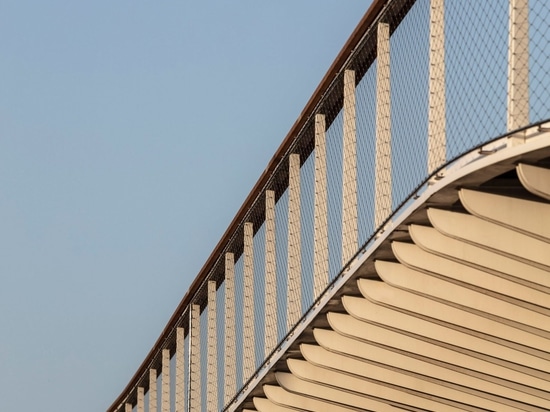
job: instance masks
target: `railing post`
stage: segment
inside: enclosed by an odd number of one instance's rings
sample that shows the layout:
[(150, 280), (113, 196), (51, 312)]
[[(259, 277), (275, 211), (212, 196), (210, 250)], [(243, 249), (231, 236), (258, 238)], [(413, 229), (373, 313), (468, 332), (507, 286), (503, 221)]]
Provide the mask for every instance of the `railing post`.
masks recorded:
[(444, 0), (431, 0), (430, 7), (430, 32), (429, 77), (429, 101), (428, 124), (428, 174), (433, 173), (436, 169), (444, 164), (446, 160), (446, 106), (445, 83), (445, 49), (444, 26)]
[(291, 154), (289, 157), (289, 184), (288, 188), (289, 192), (288, 209), (288, 270), (287, 277), (288, 281), (287, 286), (287, 333), (296, 323), (301, 315), (301, 228), (300, 205), (300, 158), (299, 154)]
[(185, 343), (184, 328), (178, 327), (176, 331), (176, 360), (175, 395), (175, 412), (184, 412), (185, 408), (185, 400), (186, 396), (185, 389)]
[(235, 393), (236, 389), (236, 339), (235, 330), (236, 326), (235, 321), (235, 290), (234, 267), (234, 253), (226, 253), (225, 258), (225, 347), (224, 356), (225, 354), (224, 371), (225, 378), (224, 383), (224, 402), (225, 406), (231, 400)]
[(243, 258), (244, 270), (243, 313), (243, 332), (244, 336), (243, 341), (243, 383), (252, 376), (255, 370), (255, 342), (254, 319), (254, 271), (253, 248), (253, 224), (247, 221), (244, 225), (244, 245)]
[(212, 411), (218, 410), (218, 396), (217, 353), (217, 330), (216, 281), (208, 281), (208, 346), (207, 389), (207, 410)]
[(358, 234), (357, 229), (357, 188), (356, 143), (356, 112), (355, 79), (355, 72), (347, 69), (344, 73), (343, 127), (343, 156), (342, 219), (342, 265), (345, 265), (357, 251)]
[(391, 145), (390, 90), (390, 57), (389, 24), (385, 23), (379, 23), (377, 33), (377, 56), (376, 109), (376, 139), (375, 184), (375, 228), (379, 228), (384, 221), (391, 213), (392, 201), (392, 186)]
[(151, 412), (156, 412), (157, 410), (157, 373), (156, 369), (150, 369), (149, 372), (149, 406), (148, 411)]
[(136, 412), (144, 412), (144, 388), (142, 387), (138, 387), (137, 390), (137, 399)]
[[(513, 131), (529, 124), (529, 4), (528, 0), (510, 0), (509, 7), (509, 38), (508, 71), (508, 96), (507, 125), (508, 131)], [(522, 142), (524, 137), (522, 134), (521, 136), (514, 136), (509, 139), (509, 144), (512, 145)]]
[(314, 210), (314, 296), (315, 300), (322, 292), (328, 284), (328, 219), (327, 196), (326, 146), (326, 126), (325, 115), (318, 113), (315, 117), (315, 187)]
[(196, 304), (191, 304), (190, 351), (190, 411), (200, 411), (202, 407), (201, 404), (202, 399), (201, 382), (201, 368), (200, 345), (200, 306)]
[(266, 359), (277, 343), (277, 292), (276, 269), (276, 252), (275, 201), (275, 192), (268, 189), (265, 193), (266, 206), (265, 215), (265, 321), (265, 327), (264, 352)]
[(132, 412), (132, 404), (130, 403), (125, 403), (125, 412)]
[(162, 383), (161, 406), (161, 412), (170, 412), (170, 349), (162, 349)]

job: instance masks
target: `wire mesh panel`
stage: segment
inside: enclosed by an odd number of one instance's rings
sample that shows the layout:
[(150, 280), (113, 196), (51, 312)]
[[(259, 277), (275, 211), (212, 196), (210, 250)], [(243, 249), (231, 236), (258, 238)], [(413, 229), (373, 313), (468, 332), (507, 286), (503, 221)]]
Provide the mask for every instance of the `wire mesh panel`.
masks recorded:
[(550, 3), (545, 0), (531, 0), (529, 3), (529, 34), (530, 38), (529, 49), (529, 64), (530, 74), (529, 78), (530, 118), (531, 123), (539, 122), (548, 118), (550, 111), (550, 88), (548, 86), (550, 75), (550, 54), (549, 50), (550, 42), (550, 26), (548, 23), (550, 20)]

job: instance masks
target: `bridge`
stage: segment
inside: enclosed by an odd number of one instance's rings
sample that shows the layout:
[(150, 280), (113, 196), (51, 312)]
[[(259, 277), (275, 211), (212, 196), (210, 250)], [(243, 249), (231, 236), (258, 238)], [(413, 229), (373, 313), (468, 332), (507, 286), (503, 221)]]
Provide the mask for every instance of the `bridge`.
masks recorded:
[(261, 411), (550, 411), (550, 126), (550, 4), (544, 0), (494, 0), (467, 2), (452, 0), (375, 0), (333, 63), (148, 354), (108, 412)]

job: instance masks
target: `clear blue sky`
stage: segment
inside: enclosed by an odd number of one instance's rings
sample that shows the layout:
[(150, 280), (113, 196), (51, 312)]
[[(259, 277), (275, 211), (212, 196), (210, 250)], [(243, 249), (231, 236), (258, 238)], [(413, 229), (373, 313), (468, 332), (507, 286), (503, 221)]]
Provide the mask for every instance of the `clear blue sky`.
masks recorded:
[(115, 399), (150, 349), (189, 286), (349, 35), (369, 6), (371, 1), (239, 1), (49, 0), (0, 0), (0, 409), (7, 411), (103, 411)]

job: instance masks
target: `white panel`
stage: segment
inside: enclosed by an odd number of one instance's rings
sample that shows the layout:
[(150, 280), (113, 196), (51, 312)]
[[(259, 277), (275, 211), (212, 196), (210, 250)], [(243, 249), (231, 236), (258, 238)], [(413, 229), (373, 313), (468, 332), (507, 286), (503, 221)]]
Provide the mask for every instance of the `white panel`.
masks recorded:
[(170, 349), (162, 349), (162, 381), (161, 385), (162, 390), (161, 401), (161, 412), (170, 412), (170, 358)]
[(300, 185), (300, 158), (298, 154), (291, 154), (289, 157), (289, 185), (288, 189), (289, 193), (288, 202), (288, 256), (287, 289), (287, 331), (291, 329), (302, 315), (301, 300), (301, 242)]
[(218, 368), (217, 361), (218, 352), (217, 347), (217, 332), (216, 281), (208, 281), (208, 342), (207, 365), (207, 410), (214, 411), (218, 409), (218, 376), (217, 372)]
[(157, 410), (157, 373), (156, 369), (150, 369), (149, 372), (149, 389), (148, 393), (149, 397), (149, 405), (148, 412), (156, 412)]
[(431, 0), (430, 5), (430, 30), (429, 85), (428, 139), (428, 173), (434, 172), (437, 168), (445, 163), (446, 159), (446, 109), (445, 86), (445, 57), (444, 18), (444, 0)]
[(327, 286), (328, 282), (328, 212), (327, 187), (326, 152), (326, 130), (325, 116), (321, 114), (317, 114), (315, 120), (315, 193), (314, 216), (314, 297), (317, 298)]
[(190, 356), (190, 403), (192, 411), (200, 411), (202, 407), (201, 368), (200, 317), (200, 306), (196, 304), (191, 304), (191, 317)]
[(347, 69), (344, 74), (343, 128), (343, 148), (342, 199), (343, 203), (342, 210), (342, 265), (345, 265), (353, 256), (357, 251), (358, 234), (357, 223), (357, 165), (356, 142), (356, 109), (355, 86), (355, 72)]
[(391, 165), (391, 123), (390, 116), (391, 112), (390, 105), (390, 56), (389, 25), (385, 23), (378, 23), (377, 64), (376, 123), (375, 190), (375, 227), (378, 228), (391, 213), (392, 200)]
[(176, 331), (176, 361), (175, 402), (175, 412), (184, 412), (186, 403), (185, 374), (186, 374), (185, 351), (185, 333), (184, 328), (178, 327)]
[(255, 370), (255, 338), (254, 309), (254, 276), (253, 237), (253, 224), (249, 222), (244, 224), (244, 273), (243, 296), (243, 331), (244, 335), (243, 340), (243, 383), (251, 377)]
[(236, 388), (236, 340), (235, 331), (236, 327), (235, 320), (235, 290), (234, 267), (234, 257), (233, 253), (226, 253), (225, 258), (225, 345), (224, 356), (225, 354), (224, 372), (225, 376), (224, 383), (224, 404), (227, 404), (235, 394)]
[(275, 192), (271, 190), (265, 191), (266, 201), (265, 228), (265, 316), (264, 323), (265, 327), (264, 332), (264, 355), (266, 358), (275, 347), (277, 343), (278, 332), (277, 329), (278, 325), (277, 318), (278, 314), (277, 309), (277, 291), (276, 268), (276, 237), (275, 214)]

